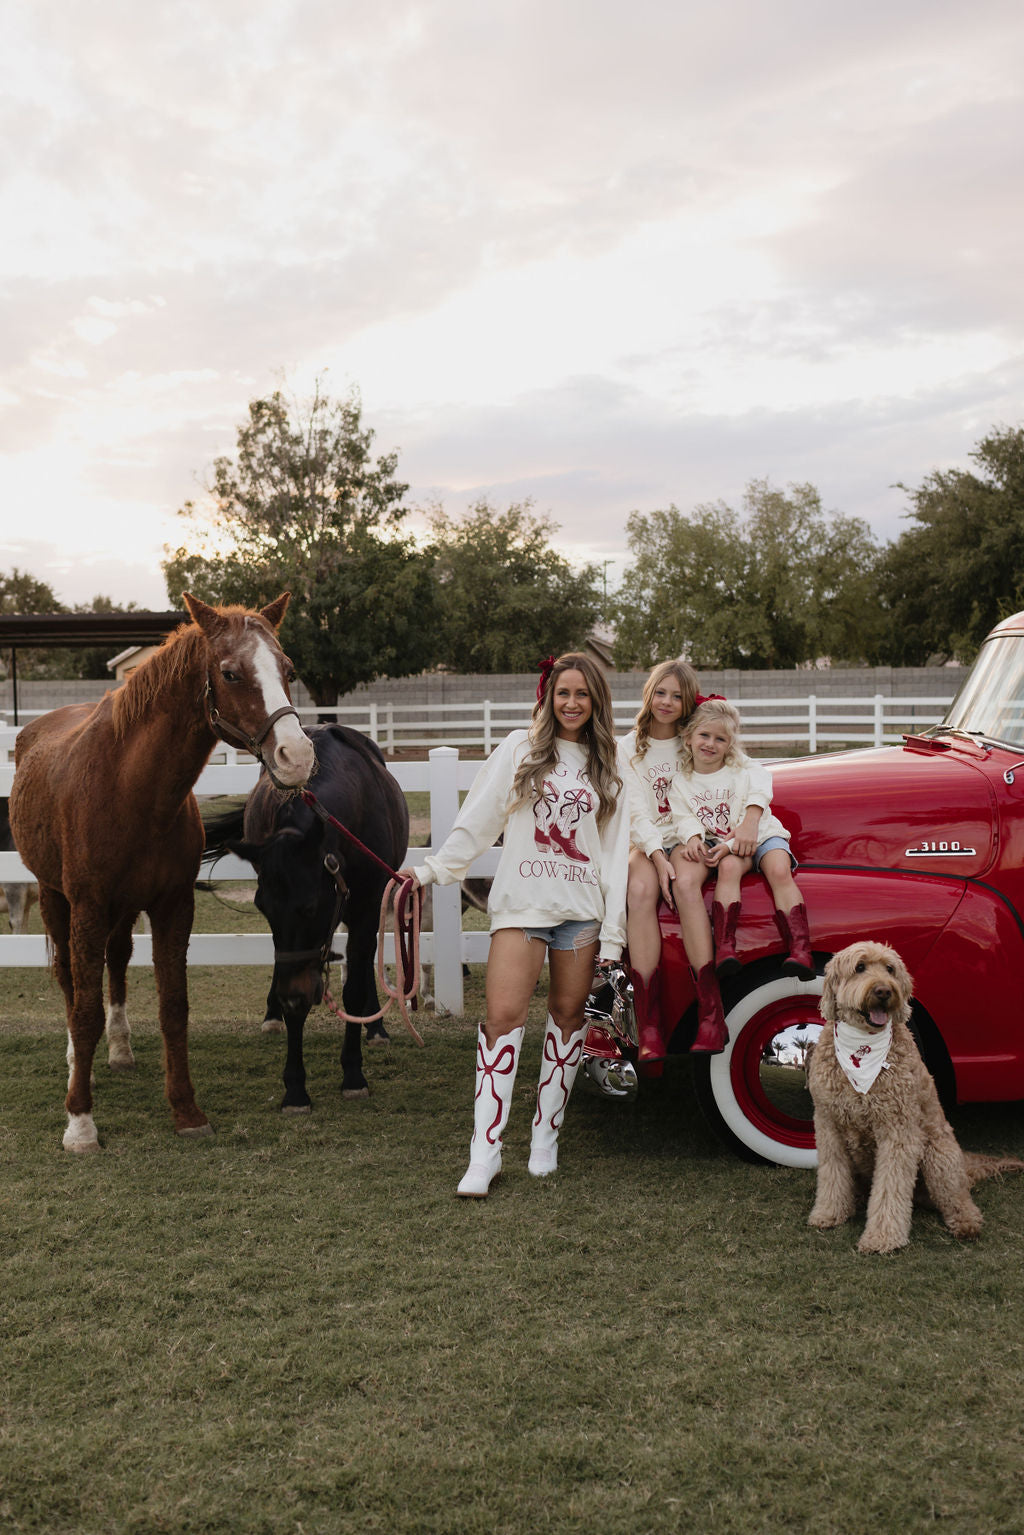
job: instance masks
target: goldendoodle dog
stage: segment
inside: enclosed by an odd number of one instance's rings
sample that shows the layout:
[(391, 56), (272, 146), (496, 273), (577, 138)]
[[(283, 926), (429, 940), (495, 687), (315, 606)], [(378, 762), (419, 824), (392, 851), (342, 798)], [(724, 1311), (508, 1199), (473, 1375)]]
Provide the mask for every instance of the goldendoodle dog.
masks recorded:
[(864, 1253), (890, 1253), (908, 1244), (915, 1191), (938, 1210), (957, 1238), (976, 1238), (984, 1220), (970, 1194), (970, 1184), (1005, 1171), (1024, 1170), (1024, 1161), (963, 1153), (944, 1115), (933, 1080), (924, 1065), (908, 1026), (913, 982), (897, 952), (880, 944), (863, 940), (837, 953), (826, 966), (821, 1011), (827, 1025), (810, 1055), (807, 1080), (813, 1101), (818, 1160), (817, 1193), (808, 1224), (826, 1230), (848, 1221), (867, 1195), (867, 1220), (857, 1249)]

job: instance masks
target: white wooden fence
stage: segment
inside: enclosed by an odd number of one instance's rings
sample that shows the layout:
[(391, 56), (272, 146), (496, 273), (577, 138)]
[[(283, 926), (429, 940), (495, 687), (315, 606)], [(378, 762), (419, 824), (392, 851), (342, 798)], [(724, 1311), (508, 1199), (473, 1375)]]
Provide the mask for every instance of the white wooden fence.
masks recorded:
[[(919, 730), (943, 717), (947, 698), (896, 698), (878, 695), (865, 699), (790, 699), (733, 701), (743, 716), (745, 744), (805, 745), (811, 753), (827, 743), (876, 745), (899, 740), (904, 730)], [(467, 711), (466, 731), (431, 749), (426, 760), (397, 762), (390, 768), (403, 790), (429, 793), (432, 847), (440, 847), (457, 814), (460, 791), (468, 789), (483, 762), (461, 760), (457, 745), (491, 747), (509, 730), (529, 720), (529, 705), (487, 704), (459, 706)], [(456, 1015), (463, 1011), (463, 963), (483, 962), (487, 956), (488, 933), (462, 931), (461, 894), (457, 885), (433, 890), (433, 929), (421, 935), (422, 962), (434, 965), (433, 991), (439, 1005)], [(399, 719), (399, 705), (367, 706), (367, 711), (340, 709), (346, 723), (375, 725), (382, 749), (411, 748), (424, 741), (405, 732), (448, 729), (438, 721), (425, 726), (432, 714), (452, 712), (453, 705), (408, 707)], [(270, 932), (263, 934), (192, 934), (188, 955), (191, 965), (264, 965), (269, 972), (274, 961)], [(221, 747), (200, 776), (195, 789), (199, 795), (246, 794), (255, 783), (258, 770), (250, 756)], [(0, 933), (0, 966), (45, 966), (47, 959), (43, 936)], [(9, 796), (13, 779), (13, 746), (17, 730), (0, 726), (0, 796)], [(253, 881), (252, 867), (240, 859), (226, 857), (217, 863), (216, 879)], [(32, 878), (15, 853), (0, 853), (0, 883)], [(479, 878), (494, 875), (499, 854), (492, 848), (478, 859), (470, 872)], [(136, 937), (132, 964), (152, 965), (151, 939), (139, 933)], [(637, 702), (616, 705), (616, 726), (627, 730), (639, 707)], [(420, 862), (431, 847), (411, 849), (407, 861)], [(338, 933), (337, 949), (344, 953), (345, 934)], [(499, 725), (498, 711), (508, 711)], [(365, 717), (375, 707), (376, 718)], [(362, 712), (362, 721), (349, 719)]]
[[(836, 744), (875, 745), (898, 742), (904, 735), (941, 720), (952, 697), (870, 695), (838, 697), (812, 695), (798, 697), (730, 699), (742, 715), (745, 745), (760, 749), (801, 748), (809, 754)], [(324, 712), (372, 737), (388, 756), (398, 751), (424, 750), (439, 744), (481, 750), (487, 755), (510, 730), (529, 725), (533, 700), (509, 702), (485, 700), (471, 703), (420, 704), (391, 702), (343, 706)], [(615, 727), (618, 734), (629, 730), (641, 705), (638, 700), (615, 700)]]
[[(462, 932), (461, 890), (455, 885), (432, 890), (433, 929), (421, 935), (421, 962), (434, 965), (433, 989), (438, 1005), (457, 1015), (463, 1011), (462, 964), (485, 961), (490, 937), (486, 932)], [(460, 791), (468, 789), (483, 763), (460, 761), (457, 749), (443, 746), (432, 750), (427, 761), (394, 764), (391, 770), (403, 790), (429, 793), (432, 845), (410, 849), (407, 861), (421, 862), (426, 854), (444, 841), (458, 811)], [(273, 944), (269, 934), (192, 934), (188, 954), (190, 965), (264, 965), (269, 973), (273, 965)], [(227, 747), (204, 769), (195, 787), (198, 795), (246, 794), (255, 784), (259, 771), (252, 759)], [(40, 935), (16, 935), (4, 933), (0, 935), (0, 966), (44, 966), (48, 963), (44, 938)], [(228, 855), (216, 863), (215, 879), (254, 882), (252, 865)], [(0, 853), (0, 882), (33, 878), (15, 853)], [(6, 760), (3, 737), (15, 733), (0, 731), (0, 795), (9, 797), (14, 769)], [(131, 964), (149, 966), (153, 962), (150, 935), (136, 934)], [(473, 864), (472, 875), (487, 878), (496, 871), (499, 849), (488, 850)], [(347, 936), (340, 930), (335, 951), (344, 953)]]
[[(896, 742), (905, 734), (940, 720), (952, 697), (868, 695), (839, 697), (812, 695), (783, 698), (731, 698), (743, 717), (744, 743), (764, 753), (797, 747), (810, 753), (835, 745), (877, 745)], [(301, 708), (298, 713), (311, 719), (329, 715), (373, 738), (387, 755), (408, 751), (424, 751), (439, 745), (482, 750), (486, 756), (510, 730), (529, 725), (533, 700), (430, 704), (368, 701), (364, 704), (339, 706), (332, 709)], [(615, 727), (619, 734), (629, 729), (641, 704), (638, 700), (615, 700)], [(22, 711), (22, 724), (35, 713), (45, 711)], [(0, 713), (0, 740), (5, 735), (4, 716)]]

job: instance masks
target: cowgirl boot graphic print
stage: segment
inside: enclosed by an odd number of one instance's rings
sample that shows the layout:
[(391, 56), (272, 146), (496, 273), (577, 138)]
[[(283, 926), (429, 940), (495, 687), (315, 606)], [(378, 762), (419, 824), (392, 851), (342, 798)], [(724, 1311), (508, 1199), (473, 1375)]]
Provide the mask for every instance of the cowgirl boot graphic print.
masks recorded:
[(534, 843), (540, 849), (550, 848), (550, 830), (558, 801), (558, 794), (554, 785), (545, 779), (541, 794), (534, 805), (533, 810), (535, 820)]
[(588, 856), (576, 846), (576, 828), (583, 815), (589, 813), (592, 807), (592, 797), (586, 789), (567, 790), (563, 797), (558, 811), (557, 822), (553, 821), (549, 829), (551, 843), (567, 857), (578, 862), (589, 863)]
[(486, 1198), (491, 1184), (501, 1172), (502, 1133), (508, 1116), (524, 1032), (524, 1027), (520, 1027), (498, 1039), (489, 1050), (482, 1027), (478, 1036), (474, 1128), (470, 1149), (470, 1164), (457, 1189), (458, 1196)]

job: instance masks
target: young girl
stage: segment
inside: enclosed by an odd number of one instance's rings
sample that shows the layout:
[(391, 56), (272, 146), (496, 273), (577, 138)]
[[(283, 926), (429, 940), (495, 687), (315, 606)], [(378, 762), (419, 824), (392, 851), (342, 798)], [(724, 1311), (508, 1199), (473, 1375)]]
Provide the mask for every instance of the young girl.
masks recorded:
[[(647, 1063), (665, 1058), (667, 1041), (663, 1030), (660, 1005), (661, 935), (657, 912), (660, 897), (672, 906), (671, 884), (676, 875), (667, 853), (674, 840), (668, 793), (681, 766), (684, 729), (700, 698), (696, 672), (683, 660), (670, 660), (655, 666), (647, 680), (633, 730), (619, 740), (619, 771), (628, 789), (631, 843), (627, 895), (627, 945), (638, 1029), (639, 1059)], [(770, 772), (741, 754), (741, 763), (751, 774), (750, 804), (736, 835), (737, 851), (748, 857), (754, 851), (760, 814), (771, 802)]]
[[(743, 827), (752, 796), (751, 772), (740, 764), (738, 741), (740, 722), (736, 710), (724, 700), (709, 700), (698, 707), (684, 732), (684, 770), (674, 780), (669, 796), (676, 845), (670, 858), (675, 871), (674, 892), (684, 946), (696, 979), (698, 1005), (698, 1048), (714, 1052), (723, 1049), (728, 1040), (717, 976), (733, 973), (740, 967), (734, 944), (740, 911), (740, 881), (753, 866), (767, 878), (776, 907), (775, 920), (789, 953), (782, 970), (808, 980), (815, 975), (805, 906), (793, 875), (796, 865), (789, 848), (789, 833), (768, 807), (760, 813), (752, 857), (745, 852), (746, 843), (733, 828)], [(710, 925), (701, 889), (712, 869), (718, 873)]]
[(503, 835), (503, 845), (489, 900), (492, 935), (486, 974), (486, 1017), (478, 1038), (474, 1124), (469, 1167), (456, 1192), (461, 1196), (484, 1197), (501, 1168), (502, 1134), (508, 1115), (529, 1004), (547, 955), (549, 967), (548, 1014), (528, 1167), (534, 1176), (545, 1176), (557, 1167), (557, 1137), (581, 1058), (585, 1034), (584, 1011), (598, 959), (618, 959), (624, 946), (628, 811), (618, 772), (611, 697), (604, 675), (587, 655), (571, 652), (554, 661), (542, 676), (530, 729), (511, 732), (493, 753), (475, 780), (444, 846), (421, 865), (401, 872), (420, 883), (449, 884), (462, 879), (475, 858)]

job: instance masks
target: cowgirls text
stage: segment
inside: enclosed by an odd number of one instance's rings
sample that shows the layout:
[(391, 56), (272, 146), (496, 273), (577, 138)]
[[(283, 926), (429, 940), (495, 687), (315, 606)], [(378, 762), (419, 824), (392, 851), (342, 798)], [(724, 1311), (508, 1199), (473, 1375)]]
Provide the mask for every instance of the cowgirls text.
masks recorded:
[(598, 875), (587, 865), (556, 859), (523, 859), (519, 865), (519, 873), (522, 878), (556, 878), (569, 882), (577, 882), (595, 885), (599, 884)]

